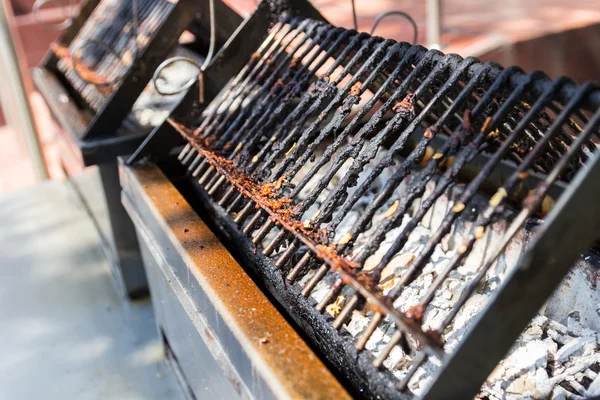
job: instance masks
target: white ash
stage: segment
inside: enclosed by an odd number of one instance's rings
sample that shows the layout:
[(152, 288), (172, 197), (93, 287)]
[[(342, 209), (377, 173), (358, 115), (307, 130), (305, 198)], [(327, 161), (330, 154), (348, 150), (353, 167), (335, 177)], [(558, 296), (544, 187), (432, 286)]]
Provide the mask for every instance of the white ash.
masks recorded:
[(570, 399), (573, 394), (584, 397), (600, 395), (600, 389), (594, 386), (600, 364), (599, 336), (597, 332), (585, 327), (573, 319), (567, 326), (540, 315), (534, 319), (520, 337), (507, 357), (500, 362), (483, 387), (483, 391), (491, 398), (514, 399), (528, 398), (539, 399), (565, 397)]
[[(575, 321), (566, 326), (540, 315), (531, 322), (507, 357), (499, 364), (482, 389), (481, 398), (545, 398), (551, 395), (559, 396), (563, 393), (584, 395), (591, 394), (600, 384), (592, 368), (599, 368), (598, 334)], [(461, 266), (450, 272), (427, 308), (423, 320), (424, 330), (439, 330), (447, 316), (471, 278), (475, 275), (495, 244), (499, 242), (513, 214), (506, 210), (503, 215), (490, 225)], [(452, 351), (462, 339), (474, 317), (481, 311), (509, 271), (515, 266), (527, 243), (528, 233), (522, 229), (513, 239), (482, 280), (477, 290), (468, 300), (451, 323), (443, 332), (447, 352)], [(472, 202), (454, 225), (452, 230), (435, 249), (429, 261), (413, 282), (404, 289), (393, 305), (397, 310), (406, 311), (418, 303), (436, 278), (448, 264), (470, 230), (474, 219), (488, 203), (484, 198)], [(453, 206), (455, 200), (462, 190), (462, 186), (452, 186), (439, 198), (420, 223), (411, 233), (403, 249), (383, 270), (381, 289), (385, 295), (396, 286), (409, 264), (422, 250), (430, 236), (437, 230), (446, 214)], [(389, 232), (377, 252), (365, 261), (364, 269), (369, 270), (375, 267), (420, 206), (421, 200), (427, 198), (436, 187), (433, 180), (427, 186), (424, 194), (403, 217), (401, 225)], [(391, 175), (385, 170), (373, 187), (336, 228), (334, 242), (338, 242), (351, 227)], [(370, 239), (393, 203), (405, 190), (407, 183), (403, 183), (374, 217), (369, 229), (357, 238), (351, 257), (356, 256)], [(416, 395), (422, 394), (429, 384), (439, 366), (439, 360), (430, 357), (417, 371), (409, 383), (409, 389)], [(393, 323), (387, 317), (379, 325), (365, 346), (375, 357), (385, 348), (394, 332)], [(384, 362), (384, 366), (390, 370), (401, 380), (407, 372), (413, 360), (397, 345)], [(374, 313), (367, 305), (364, 311), (354, 311), (344, 328), (357, 340), (363, 333)], [(309, 297), (320, 303), (338, 277), (337, 273), (329, 272), (317, 285)], [(304, 218), (309, 219), (350, 167), (346, 162), (314, 205), (306, 212)], [(352, 290), (345, 286), (339, 297), (326, 310), (333, 318), (338, 314)], [(299, 197), (303, 200), (330, 165), (327, 165), (304, 188)], [(556, 305), (562, 302), (555, 297), (547, 304), (556, 320), (565, 311)], [(584, 292), (580, 291), (573, 297), (579, 299), (582, 293), (594, 292), (586, 280), (586, 285), (578, 285)], [(298, 282), (304, 287), (316, 271), (311, 271)], [(600, 300), (595, 305), (586, 307), (586, 316), (600, 308)], [(310, 170), (309, 162), (296, 176), (302, 177)], [(358, 186), (369, 171), (367, 167), (358, 180)], [(589, 385), (592, 374), (595, 379), (593, 385)], [(378, 153), (377, 162), (383, 155)], [(593, 324), (600, 324), (596, 318)]]
[[(162, 95), (157, 92), (151, 81), (145, 88), (134, 104), (130, 113), (128, 119), (133, 120), (137, 126), (148, 127), (155, 127), (162, 124), (185, 94), (185, 91), (172, 95)], [(162, 92), (169, 93), (176, 91), (183, 86), (189, 81), (197, 76), (198, 72), (197, 68), (192, 64), (185, 62), (176, 62), (162, 70), (157, 80), (157, 84)], [(198, 58), (195, 54), (182, 48), (178, 48), (173, 54), (194, 58)]]

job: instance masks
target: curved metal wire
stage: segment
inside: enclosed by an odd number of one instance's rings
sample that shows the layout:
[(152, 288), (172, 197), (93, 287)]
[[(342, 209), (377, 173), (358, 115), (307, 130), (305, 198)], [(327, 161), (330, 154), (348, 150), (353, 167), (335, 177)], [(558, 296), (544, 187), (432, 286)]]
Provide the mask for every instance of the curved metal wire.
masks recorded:
[[(201, 93), (203, 90), (203, 65), (201, 65), (195, 60), (189, 57), (177, 56), (178, 57), (173, 57), (166, 60), (159, 65), (155, 71), (152, 80), (153, 85), (157, 93), (164, 96), (173, 95), (180, 93), (192, 87), (194, 83), (198, 80), (201, 82)], [(198, 77), (194, 77), (189, 80), (182, 86), (176, 89), (168, 91), (162, 90), (157, 83), (163, 70), (176, 62), (186, 62), (195, 66), (198, 70)]]
[[(199, 100), (200, 104), (204, 103), (204, 71), (208, 66), (214, 55), (216, 44), (216, 28), (215, 17), (214, 0), (209, 0), (210, 39), (208, 52), (204, 61), (201, 66), (197, 61), (188, 57), (179, 56), (170, 58), (161, 63), (154, 72), (152, 79), (152, 83), (157, 93), (164, 95), (174, 95), (187, 90), (198, 80), (199, 84)], [(163, 91), (157, 83), (161, 73), (165, 68), (177, 62), (186, 62), (192, 64), (198, 69), (198, 76), (191, 79), (179, 88), (169, 91)]]
[[(88, 77), (83, 77), (77, 67), (77, 63), (79, 62), (79, 52), (85, 47), (90, 44), (94, 44), (100, 46), (114, 56), (121, 63), (125, 65), (126, 63), (121, 54), (108, 44), (98, 39), (88, 39), (83, 41), (71, 50), (71, 59), (74, 71), (78, 78), (87, 83), (99, 86), (107, 86), (115, 84), (124, 78), (128, 71), (125, 67), (122, 72), (122, 73), (110, 79), (103, 78), (102, 80), (89, 79)], [(133, 52), (131, 56), (132, 61), (136, 59), (139, 50), (138, 35), (139, 22), (138, 9), (138, 0), (132, 0), (131, 34), (134, 40), (134, 45)], [(39, 0), (48, 2), (53, 0)]]
[(384, 19), (390, 16), (395, 15), (403, 16), (412, 25), (413, 29), (413, 37), (412, 44), (415, 45), (417, 44), (418, 34), (418, 29), (417, 25), (415, 21), (408, 13), (402, 11), (396, 10), (398, 11), (390, 11), (379, 14), (375, 19), (370, 31), (371, 36), (372, 35), (379, 23)]
[(216, 45), (216, 32), (215, 13), (214, 0), (209, 0), (209, 13), (210, 31), (209, 46), (209, 50), (205, 60), (201, 67), (203, 71), (209, 64), (214, 54), (215, 49)]
[[(36, 0), (32, 7), (32, 13), (35, 20), (41, 27), (47, 30), (54, 31), (59, 31), (65, 29), (69, 27), (73, 24), (74, 19), (74, 15), (68, 15), (63, 22), (57, 23), (52, 24), (45, 21), (41, 18), (40, 12), (42, 7), (49, 3), (55, 2), (57, 0)], [(72, 14), (75, 4), (75, 0), (69, 0), (68, 13)]]
[(358, 26), (357, 15), (356, 11), (355, 0), (351, 0), (352, 9), (353, 19), (354, 28), (357, 32), (358, 30)]

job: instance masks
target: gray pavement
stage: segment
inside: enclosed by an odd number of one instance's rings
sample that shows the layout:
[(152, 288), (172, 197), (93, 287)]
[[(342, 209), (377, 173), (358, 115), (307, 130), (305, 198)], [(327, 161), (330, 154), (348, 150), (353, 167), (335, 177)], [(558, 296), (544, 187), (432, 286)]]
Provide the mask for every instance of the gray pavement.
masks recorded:
[(96, 230), (70, 185), (64, 182), (49, 182), (0, 197), (0, 399), (179, 399), (183, 397), (174, 376), (164, 361), (154, 321), (150, 300), (128, 302), (119, 298), (111, 280), (107, 263), (103, 256)]

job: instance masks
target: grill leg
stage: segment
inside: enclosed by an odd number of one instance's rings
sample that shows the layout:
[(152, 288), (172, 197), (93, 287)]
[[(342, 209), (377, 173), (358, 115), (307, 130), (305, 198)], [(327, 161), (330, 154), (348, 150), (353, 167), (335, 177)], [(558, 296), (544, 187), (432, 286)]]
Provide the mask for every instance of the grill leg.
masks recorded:
[(148, 286), (134, 226), (121, 202), (121, 189), (119, 181), (117, 163), (115, 162), (98, 165), (108, 213), (111, 234), (107, 237), (112, 255), (110, 262), (112, 268), (111, 272), (122, 295), (131, 298), (144, 297), (148, 292)]

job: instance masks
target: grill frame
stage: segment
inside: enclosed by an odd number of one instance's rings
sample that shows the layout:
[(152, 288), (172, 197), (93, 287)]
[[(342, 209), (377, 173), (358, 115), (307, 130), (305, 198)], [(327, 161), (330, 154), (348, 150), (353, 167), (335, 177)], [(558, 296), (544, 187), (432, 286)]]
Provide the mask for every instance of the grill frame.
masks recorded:
[[(600, 222), (593, 194), (597, 194), (600, 186), (591, 182), (600, 171), (600, 151), (596, 150), (584, 168), (567, 187), (558, 189), (562, 192), (561, 199), (547, 219), (544, 228), (506, 281), (501, 290), (495, 293), (487, 308), (481, 312), (482, 318), (473, 326), (457, 351), (446, 357), (435, 382), (424, 397), (429, 398), (452, 395), (458, 397), (472, 397), (476, 395), (482, 383), (538, 310), (560, 282), (580, 253), (590, 247), (595, 240), (593, 226)], [(566, 104), (581, 94), (580, 88), (567, 81), (551, 81), (538, 73), (531, 75), (520, 73), (511, 73), (507, 80), (514, 91), (516, 87), (525, 85), (539, 97), (555, 84), (556, 88), (556, 98)], [(510, 298), (520, 292), (526, 284), (528, 275), (544, 280), (543, 288), (531, 291), (515, 300)], [(549, 261), (548, 255), (554, 252), (561, 254), (545, 272), (528, 267), (532, 261)], [(209, 196), (200, 189), (199, 195), (207, 205), (209, 213), (217, 214), (217, 220), (223, 220), (223, 215), (213, 205)], [(588, 97), (586, 107), (596, 110), (600, 107), (600, 92), (594, 87), (594, 94)], [(510, 318), (514, 322), (508, 327), (503, 327), (490, 341), (489, 334), (490, 325), (497, 328)], [(557, 241), (559, 228), (574, 230), (568, 241)], [(173, 127), (185, 137), (191, 134), (178, 124), (171, 121)], [(240, 238), (235, 238), (235, 229), (224, 227), (225, 232), (239, 242)], [(213, 191), (216, 180), (208, 178), (203, 180), (205, 184), (210, 181), (208, 191)], [(482, 351), (482, 342), (493, 348), (494, 352)], [(454, 367), (450, 369), (447, 365), (463, 365), (462, 369)], [(492, 65), (497, 74), (501, 74), (500, 68)], [(232, 184), (236, 178), (231, 176), (226, 179)], [(219, 171), (226, 176), (228, 171), (223, 168)], [(163, 157), (166, 152), (164, 148), (159, 155)], [(252, 256), (248, 256), (248, 263), (252, 263)], [(379, 393), (389, 397), (385, 390)], [(243, 189), (243, 184), (239, 184), (237, 189)], [(218, 162), (210, 164), (216, 168)], [(136, 161), (134, 156), (129, 162)], [(565, 226), (565, 221), (572, 222)]]
[[(63, 168), (72, 181), (98, 230), (119, 296), (125, 298), (135, 298), (147, 296), (148, 288), (134, 227), (120, 201), (120, 186), (118, 180), (117, 157), (131, 153), (137, 149), (149, 132), (147, 128), (127, 124), (127, 115), (153, 75), (155, 69), (174, 49), (178, 51), (183, 48), (177, 45), (177, 40), (186, 29), (196, 35), (196, 41), (188, 51), (198, 51), (199, 56), (208, 46), (210, 26), (209, 4), (207, 0), (184, 0), (178, 2), (148, 43), (143, 53), (139, 53), (118, 88), (104, 104), (104, 108), (96, 114), (58, 68), (59, 57), (51, 48), (40, 64), (33, 72), (33, 80), (59, 126), (57, 138)], [(57, 40), (60, 45), (68, 48), (101, 2), (101, 0), (83, 0), (81, 4), (80, 11), (69, 27), (65, 29)], [(224, 43), (242, 20), (240, 16), (219, 0), (215, 0), (217, 28), (216, 45)], [(79, 180), (79, 173), (86, 166), (97, 166), (97, 174), (85, 181)]]
[[(133, 152), (140, 144), (148, 133), (147, 129), (133, 129), (122, 126), (133, 105), (150, 80), (155, 69), (171, 52), (181, 34), (187, 29), (193, 32), (205, 32), (209, 23), (208, 1), (181, 0), (177, 2), (144, 47), (139, 50), (131, 65), (123, 75), (116, 90), (112, 91), (97, 113), (91, 107), (66, 79), (58, 66), (60, 60), (55, 50), (50, 49), (40, 64), (33, 72), (34, 83), (46, 101), (55, 118), (66, 132), (68, 139), (79, 152), (78, 156), (84, 165), (92, 165), (114, 160), (117, 156)], [(79, 14), (73, 19), (73, 23), (61, 34), (56, 43), (67, 49), (103, 0), (85, 0), (82, 4)], [(241, 17), (222, 2), (217, 0), (215, 6), (219, 28), (217, 32), (217, 44), (223, 44), (242, 21)], [(207, 42), (208, 38), (199, 37), (200, 42)]]

